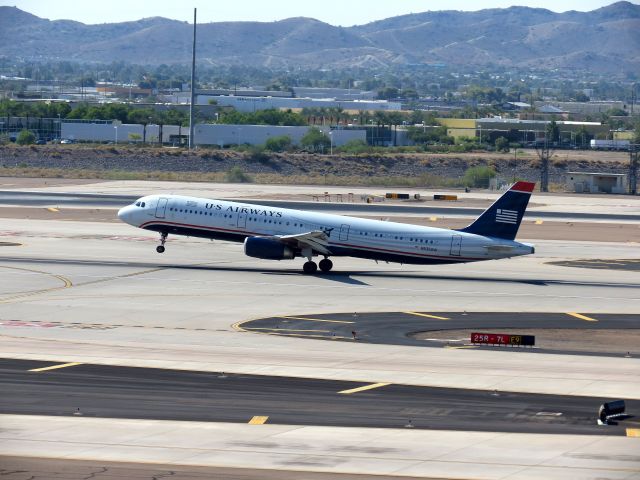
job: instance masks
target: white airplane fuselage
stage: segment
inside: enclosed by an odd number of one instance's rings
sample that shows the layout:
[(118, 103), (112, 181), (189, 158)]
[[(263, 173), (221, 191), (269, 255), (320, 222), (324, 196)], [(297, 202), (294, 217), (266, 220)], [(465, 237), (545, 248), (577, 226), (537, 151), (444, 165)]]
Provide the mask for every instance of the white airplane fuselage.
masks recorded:
[[(349, 256), (375, 260), (412, 264), (438, 264), (471, 262), (504, 258), (534, 253), (534, 246), (511, 240), (453, 230), (358, 218), (353, 217), (177, 195), (152, 195), (140, 198), (133, 204), (122, 208), (118, 215), (121, 220), (136, 227), (162, 233), (162, 246), (167, 235), (181, 235), (240, 242), (245, 242), (245, 252), (251, 256), (276, 260), (304, 257), (310, 261), (313, 256)], [(303, 242), (295, 243), (298, 238), (313, 232), (324, 238), (320, 250)], [(264, 239), (270, 255), (261, 256), (259, 246), (249, 251), (246, 240), (256, 238)], [(270, 241), (277, 247), (280, 241), (286, 242), (286, 250), (280, 259), (278, 254), (272, 254)]]

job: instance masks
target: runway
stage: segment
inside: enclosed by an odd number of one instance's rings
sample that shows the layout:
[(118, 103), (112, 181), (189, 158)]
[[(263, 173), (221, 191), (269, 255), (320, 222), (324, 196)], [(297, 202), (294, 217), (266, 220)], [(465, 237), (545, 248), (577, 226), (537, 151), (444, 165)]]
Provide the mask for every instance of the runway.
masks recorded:
[(363, 385), (359, 383), (326, 380), (213, 373), (103, 366), (86, 364), (63, 366), (41, 362), (0, 359), (0, 386), (4, 393), (0, 401), (0, 412), (4, 414), (55, 415), (81, 415), (90, 417), (249, 423), (258, 419), (262, 423), (290, 425), (305, 425), (386, 428), (412, 428), (473, 431), (496, 431), (527, 433), (552, 433), (598, 435), (626, 435), (626, 428), (635, 426), (640, 415), (640, 401), (626, 400), (628, 416), (608, 428), (599, 427), (596, 422), (598, 406), (610, 399), (599, 398), (541, 395), (459, 389), (424, 388), (392, 384)]
[[(508, 325), (499, 316), (515, 312), (530, 329), (534, 314), (549, 314), (547, 328), (558, 322), (598, 330), (616, 321), (615, 328), (633, 327), (640, 308), (636, 270), (593, 269), (550, 263), (595, 259), (611, 262), (639, 257), (636, 243), (540, 240), (534, 257), (469, 265), (414, 267), (380, 264), (354, 259), (339, 259), (331, 276), (302, 276), (299, 263), (258, 261), (244, 256), (240, 245), (174, 237), (162, 258), (155, 253), (156, 236), (121, 224), (77, 220), (57, 221), (53, 220), (3, 219), (0, 241), (0, 345), (3, 358), (54, 364), (73, 362), (84, 365), (56, 371), (56, 375), (76, 375), (91, 388), (74, 392), (96, 399), (108, 368), (162, 369), (175, 389), (162, 393), (160, 376), (149, 379), (151, 390), (167, 396), (164, 405), (183, 402), (186, 421), (148, 418), (103, 418), (97, 414), (116, 415), (107, 401), (96, 401), (99, 413), (71, 416), (59, 389), (61, 414), (36, 415), (38, 402), (18, 406), (26, 411), (4, 410), (0, 417), (4, 433), (0, 455), (33, 455), (34, 449), (49, 456), (83, 460), (164, 462), (169, 459), (179, 465), (395, 475), (475, 478), (477, 462), (483, 458), (491, 467), (482, 471), (491, 480), (526, 470), (550, 478), (620, 478), (640, 474), (640, 461), (633, 453), (638, 439), (603, 433), (507, 433), (505, 424), (488, 433), (456, 406), (450, 420), (453, 430), (439, 429), (435, 406), (442, 397), (423, 394), (452, 388), (469, 411), (497, 413), (490, 403), (473, 397), (474, 392), (508, 392), (527, 401), (511, 403), (512, 413), (538, 409), (531, 398), (541, 394), (565, 399), (572, 419), (592, 414), (591, 400), (626, 398), (631, 404), (640, 399), (639, 358), (610, 355), (521, 354), (503, 349), (455, 349), (356, 341), (324, 341), (237, 331), (231, 325), (265, 318), (288, 317), (338, 318), (333, 315), (380, 314), (379, 329), (388, 313), (389, 329), (405, 320), (391, 312), (417, 312), (456, 319), (465, 311), (494, 316), (496, 328)], [(272, 378), (242, 392), (224, 390), (224, 398), (252, 400), (248, 410), (213, 418), (196, 377), (215, 379), (223, 371), (228, 378)], [(337, 390), (324, 390), (317, 385), (337, 387), (342, 381), (353, 387), (387, 382), (392, 384), (348, 400), (365, 404), (343, 412), (341, 404), (328, 403), (336, 412), (323, 421), (312, 407), (317, 398), (335, 397)], [(277, 411), (274, 417), (257, 408), (262, 397), (275, 411), (280, 398), (308, 400), (294, 412)], [(407, 409), (417, 411), (414, 421), (430, 420), (430, 427), (399, 428)], [(61, 388), (54, 383), (45, 386), (18, 382), (16, 395)], [(419, 328), (397, 329), (403, 333), (428, 330), (444, 321), (421, 316)], [(272, 421), (281, 414), (284, 424), (247, 425), (252, 416), (267, 416)], [(110, 372), (107, 392), (116, 392), (126, 381)], [(134, 387), (125, 404), (145, 404)], [(572, 312), (595, 318), (597, 325), (566, 315)], [(456, 430), (456, 418), (467, 420), (469, 432)], [(384, 408), (399, 409), (386, 426)], [(364, 419), (385, 428), (355, 426)], [(340, 416), (347, 427), (328, 422)], [(163, 409), (156, 405), (152, 418)], [(381, 328), (375, 335), (390, 335)], [(180, 387), (192, 395), (179, 395)], [(482, 457), (491, 451), (502, 455)]]
[[(243, 199), (248, 203), (257, 203), (266, 206), (342, 214), (375, 215), (447, 215), (471, 217), (477, 217), (483, 212), (485, 208), (472, 208), (454, 205), (444, 206), (405, 204), (380, 203), (376, 204), (346, 203), (259, 199), (255, 200)], [(145, 194), (121, 195), (94, 194), (84, 193), (71, 194), (51, 192), (27, 192), (8, 190), (0, 190), (0, 205), (45, 206), (85, 207), (120, 208), (132, 203)], [(640, 215), (630, 214), (566, 211), (529, 211), (525, 212), (525, 218), (546, 219), (571, 219), (585, 221), (603, 220), (636, 222), (640, 220)], [(239, 201), (232, 198), (218, 198), (224, 201)]]

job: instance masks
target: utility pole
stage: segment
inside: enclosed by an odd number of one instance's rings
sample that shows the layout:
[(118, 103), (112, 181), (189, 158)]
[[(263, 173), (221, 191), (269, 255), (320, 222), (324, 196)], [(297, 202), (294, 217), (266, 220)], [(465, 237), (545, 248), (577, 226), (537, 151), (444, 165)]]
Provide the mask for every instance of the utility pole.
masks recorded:
[(631, 144), (629, 148), (630, 159), (629, 174), (629, 195), (637, 195), (637, 181), (638, 179), (637, 174), (639, 159), (638, 159), (640, 152), (640, 144)]
[(192, 55), (191, 78), (191, 92), (190, 99), (189, 122), (189, 149), (191, 150), (195, 147), (194, 136), (194, 113), (195, 91), (195, 72), (196, 50), (196, 20), (197, 10), (198, 9), (194, 8), (193, 37)]
[(536, 152), (540, 160), (541, 175), (540, 190), (542, 192), (548, 192), (549, 176), (549, 160), (554, 151), (550, 148), (550, 143), (547, 135), (545, 131), (545, 137), (543, 143), (538, 145), (537, 141), (535, 145)]

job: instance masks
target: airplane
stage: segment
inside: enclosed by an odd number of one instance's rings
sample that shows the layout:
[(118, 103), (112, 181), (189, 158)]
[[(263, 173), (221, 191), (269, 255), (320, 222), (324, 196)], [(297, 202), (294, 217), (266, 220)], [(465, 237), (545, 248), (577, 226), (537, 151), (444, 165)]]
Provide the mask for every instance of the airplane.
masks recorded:
[[(519, 180), (467, 227), (457, 230), (420, 226), (384, 221), (235, 202), (166, 194), (145, 196), (118, 211), (119, 219), (133, 226), (160, 233), (160, 242), (155, 251), (163, 254), (168, 235), (181, 235), (244, 243), (244, 253), (251, 257), (270, 260), (291, 260), (299, 257), (306, 258), (302, 271), (307, 274), (330, 271), (334, 267), (331, 258), (346, 256), (405, 264), (440, 264), (463, 263), (506, 258), (536, 253), (533, 245), (514, 241), (535, 184)], [(318, 256), (325, 257), (317, 264), (312, 260)]]

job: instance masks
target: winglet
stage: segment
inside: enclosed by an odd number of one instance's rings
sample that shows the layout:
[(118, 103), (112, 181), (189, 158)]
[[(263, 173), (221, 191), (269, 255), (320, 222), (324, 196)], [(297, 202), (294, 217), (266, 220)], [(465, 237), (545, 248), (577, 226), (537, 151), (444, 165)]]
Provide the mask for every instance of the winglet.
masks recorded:
[(535, 183), (518, 181), (470, 225), (459, 231), (484, 236), (510, 240), (514, 240), (523, 217), (531, 195), (535, 187)]

